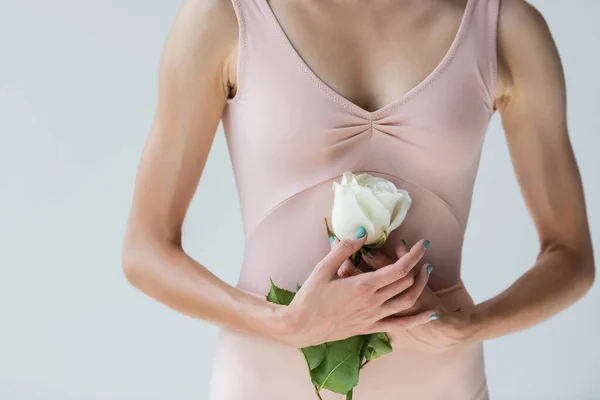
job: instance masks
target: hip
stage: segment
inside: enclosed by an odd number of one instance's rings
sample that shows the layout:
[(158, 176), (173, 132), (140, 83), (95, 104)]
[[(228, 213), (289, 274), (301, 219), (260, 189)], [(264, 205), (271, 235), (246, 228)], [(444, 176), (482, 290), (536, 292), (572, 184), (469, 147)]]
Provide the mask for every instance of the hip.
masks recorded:
[[(483, 347), (482, 342), (454, 347), (446, 352), (431, 353), (405, 348), (398, 348), (362, 368), (358, 385), (355, 389), (355, 399), (407, 400), (487, 400)], [(219, 334), (211, 378), (211, 400), (236, 400), (240, 399), (257, 400), (279, 399), (300, 400), (316, 398), (304, 357), (299, 350), (269, 339), (229, 330), (222, 329)], [(474, 303), (461, 282), (445, 289), (435, 292), (448, 307), (466, 307)], [(324, 400), (342, 399), (343, 397), (326, 391), (323, 396)]]

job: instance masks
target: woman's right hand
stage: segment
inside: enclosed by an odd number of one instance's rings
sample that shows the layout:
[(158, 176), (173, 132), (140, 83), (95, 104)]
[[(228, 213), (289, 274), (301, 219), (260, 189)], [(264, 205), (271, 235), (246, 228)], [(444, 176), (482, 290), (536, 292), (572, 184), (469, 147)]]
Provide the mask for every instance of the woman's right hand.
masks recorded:
[(331, 341), (344, 339), (355, 335), (411, 328), (429, 322), (429, 317), (436, 312), (431, 309), (412, 315), (396, 318), (385, 318), (411, 307), (424, 289), (427, 280), (414, 282), (412, 270), (419, 262), (424, 254), (425, 250), (422, 242), (417, 243), (411, 250), (393, 264), (381, 269), (341, 279), (337, 275), (337, 270), (368, 240), (364, 228), (358, 228), (355, 238), (333, 242), (331, 251), (318, 263), (289, 306), (282, 308), (285, 330), (279, 334), (280, 341), (298, 348), (305, 347)]

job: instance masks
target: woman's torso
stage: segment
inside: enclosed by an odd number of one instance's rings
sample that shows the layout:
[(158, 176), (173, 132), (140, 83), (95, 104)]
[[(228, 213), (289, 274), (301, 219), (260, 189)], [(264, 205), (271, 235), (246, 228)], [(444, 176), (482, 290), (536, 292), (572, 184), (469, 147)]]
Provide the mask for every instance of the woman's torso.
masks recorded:
[[(302, 283), (330, 248), (323, 218), (330, 219), (333, 195), (330, 183), (345, 171), (367, 172), (384, 177), (410, 192), (414, 202), (404, 223), (391, 234), (383, 250), (392, 255), (403, 238), (410, 244), (424, 237), (432, 242), (424, 260), (435, 266), (429, 284), (434, 291), (458, 287), (448, 299), (455, 307), (473, 302), (461, 285), (460, 270), (461, 251), (482, 144), (492, 111), (497, 78), (495, 41), (498, 0), (487, 0), (412, 2), (410, 13), (405, 2), (315, 4), (295, 1), (233, 0), (241, 36), (236, 60), (237, 92), (224, 109), (223, 122), (241, 204), (245, 236), (245, 255), (238, 287), (266, 295), (271, 277), (277, 285), (291, 289)], [(361, 378), (362, 388), (373, 386), (382, 373), (390, 394), (402, 386), (409, 399), (439, 400), (436, 393), (446, 393), (446, 399), (468, 400), (478, 392), (481, 399), (484, 378), (481, 346), (477, 345), (442, 355), (428, 355), (399, 350), (371, 365)], [(306, 398), (261, 393), (262, 370), (279, 380), (311, 385), (305, 370), (300, 370), (303, 360), (300, 353), (265, 340), (222, 331), (213, 374), (213, 399), (224, 400), (239, 398), (225, 393), (256, 393), (256, 398)], [(242, 384), (223, 386), (231, 371), (249, 374)], [(455, 381), (455, 395), (443, 389), (450, 375)], [(420, 384), (429, 380), (441, 382), (439, 387)], [(423, 380), (415, 379), (414, 374), (424, 374)]]
[[(416, 46), (403, 28), (387, 27), (379, 29), (379, 41), (359, 52), (353, 49), (347, 38), (338, 41), (344, 45), (331, 53), (314, 51), (310, 45), (322, 42), (336, 43), (341, 23), (328, 23), (332, 15), (320, 16), (308, 6), (287, 5), (279, 17), (265, 0), (236, 0), (241, 39), (238, 52), (238, 88), (234, 98), (228, 100), (222, 119), (240, 198), (246, 241), (246, 255), (240, 282), (246, 289), (262, 293), (268, 286), (268, 277), (277, 278), (282, 285), (303, 281), (329, 247), (322, 218), (330, 218), (333, 195), (331, 181), (339, 178), (343, 171), (365, 171), (383, 176), (409, 191), (415, 200), (406, 220), (391, 236), (386, 249), (391, 252), (399, 239), (403, 238), (410, 243), (425, 237), (433, 243), (426, 255), (437, 271), (429, 283), (435, 291), (459, 282), (461, 246), (471, 202), (472, 191), (485, 134), (493, 109), (493, 94), (496, 77), (494, 38), (494, 22), (499, 0), (470, 0), (460, 8), (450, 1), (437, 1), (450, 16), (431, 13), (438, 18), (414, 17), (413, 27), (424, 23), (428, 28), (415, 28), (428, 46)], [(339, 9), (359, 9), (369, 23), (351, 30), (375, 32), (387, 17), (369, 17), (370, 6), (361, 3)], [(275, 256), (264, 248), (278, 247), (288, 266), (283, 269)], [(399, 15), (403, 8), (391, 4), (377, 13)], [(315, 30), (320, 34), (328, 30), (330, 35), (306, 40)], [(346, 98), (358, 92), (362, 106)], [(330, 81), (342, 82), (348, 89), (332, 88)], [(288, 22), (295, 35), (286, 32), (280, 19)], [(368, 77), (360, 68), (382, 71)], [(296, 36), (305, 38), (303, 47), (292, 42)], [(336, 73), (331, 65), (351, 65)], [(267, 257), (258, 265), (254, 261), (260, 253)], [(305, 60), (316, 61), (324, 75)], [(372, 67), (365, 67), (372, 53), (375, 60)], [(374, 40), (378, 33), (370, 33), (369, 40)], [(387, 19), (387, 26), (394, 25), (393, 19)], [(387, 86), (383, 74), (389, 77)]]

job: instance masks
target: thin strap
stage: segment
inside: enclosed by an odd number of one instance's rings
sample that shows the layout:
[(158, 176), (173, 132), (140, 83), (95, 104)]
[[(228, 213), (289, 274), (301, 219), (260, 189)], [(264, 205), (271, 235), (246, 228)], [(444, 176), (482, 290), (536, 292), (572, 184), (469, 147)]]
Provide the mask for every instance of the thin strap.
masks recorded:
[(497, 45), (497, 28), (500, 0), (476, 0), (476, 7), (470, 39), (473, 53), (477, 63), (478, 70), (485, 95), (485, 101), (490, 113), (493, 112), (494, 93), (497, 84), (498, 74)]
[(500, 0), (489, 0), (487, 19), (489, 39), (489, 46), (490, 52), (489, 56), (490, 62), (490, 88), (492, 99), (496, 88), (498, 79), (498, 67), (497, 44), (497, 38), (498, 24)]
[(236, 84), (237, 88), (235, 96), (227, 99), (227, 103), (232, 103), (237, 101), (240, 97), (241, 88), (242, 88), (244, 80), (243, 75), (245, 70), (244, 66), (246, 55), (247, 32), (246, 21), (243, 5), (245, 0), (231, 0), (232, 5), (238, 22), (238, 46), (236, 72)]

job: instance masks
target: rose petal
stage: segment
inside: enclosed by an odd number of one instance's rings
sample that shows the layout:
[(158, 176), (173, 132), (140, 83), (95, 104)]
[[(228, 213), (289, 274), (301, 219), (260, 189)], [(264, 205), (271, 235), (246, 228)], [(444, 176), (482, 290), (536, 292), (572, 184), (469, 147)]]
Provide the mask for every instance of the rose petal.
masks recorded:
[(356, 180), (361, 186), (365, 186), (370, 188), (377, 193), (381, 192), (396, 193), (396, 186), (391, 182), (386, 179), (380, 177), (376, 177), (371, 175), (367, 173), (363, 173), (356, 176)]
[(334, 201), (332, 213), (332, 227), (335, 234), (340, 240), (352, 238), (356, 230), (361, 226), (365, 228), (370, 237), (374, 231), (373, 224), (357, 200), (356, 189), (353, 185), (341, 185), (334, 181)]
[(384, 231), (387, 231), (391, 217), (391, 211), (387, 209), (385, 205), (378, 199), (371, 189), (364, 187), (360, 187), (360, 189), (356, 194), (357, 201), (366, 215), (372, 223), (373, 227), (372, 232), (369, 232), (369, 238), (366, 244), (376, 243), (382, 236)]
[(397, 193), (402, 196), (398, 200), (393, 212), (392, 212), (390, 225), (388, 233), (389, 233), (398, 227), (403, 222), (412, 203), (412, 199), (407, 191), (402, 189), (397, 189)]
[(391, 219), (395, 209), (403, 194), (384, 192), (376, 192), (374, 194), (380, 203), (386, 207), (390, 214), (390, 221), (388, 221), (388, 226), (391, 222)]

